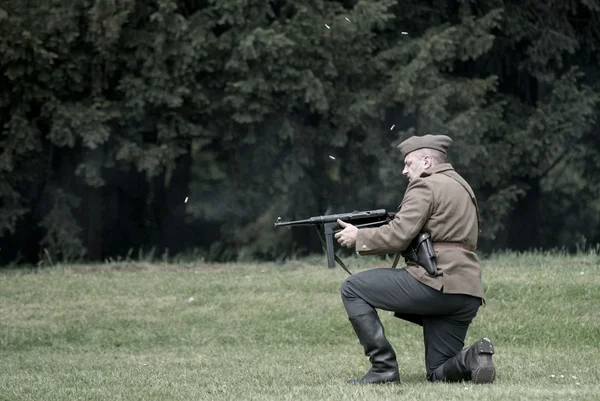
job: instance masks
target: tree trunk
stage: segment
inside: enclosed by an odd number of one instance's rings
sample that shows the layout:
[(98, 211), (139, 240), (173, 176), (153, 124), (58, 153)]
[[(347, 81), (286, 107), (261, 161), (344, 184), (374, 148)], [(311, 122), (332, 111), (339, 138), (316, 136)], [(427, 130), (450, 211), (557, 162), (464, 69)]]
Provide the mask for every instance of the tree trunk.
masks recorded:
[(540, 183), (538, 178), (531, 178), (526, 182), (529, 187), (529, 190), (524, 198), (519, 201), (510, 215), (507, 225), (508, 229), (508, 248), (517, 251), (523, 251), (537, 248), (541, 245), (538, 236), (539, 230), (540, 202), (541, 192)]

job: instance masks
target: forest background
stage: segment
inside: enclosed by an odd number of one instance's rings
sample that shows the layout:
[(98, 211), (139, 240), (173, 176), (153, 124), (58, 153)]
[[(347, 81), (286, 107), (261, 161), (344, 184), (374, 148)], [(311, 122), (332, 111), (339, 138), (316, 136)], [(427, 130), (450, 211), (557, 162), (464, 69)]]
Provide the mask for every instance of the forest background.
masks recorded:
[(65, 1), (2, 0), (0, 10), (0, 265), (86, 260), (95, 261), (144, 255), (187, 255), (208, 261), (269, 260), (321, 250), (314, 229), (274, 229), (274, 220), (383, 208), (395, 212), (407, 187), (397, 144), (412, 134), (445, 134), (455, 139), (449, 154), (451, 163), (473, 186), (482, 211), (481, 251), (544, 249), (582, 250), (600, 243), (600, 134), (596, 121), (599, 111), (600, 0), (420, 0), (302, 1), (280, 0), (99, 0)]

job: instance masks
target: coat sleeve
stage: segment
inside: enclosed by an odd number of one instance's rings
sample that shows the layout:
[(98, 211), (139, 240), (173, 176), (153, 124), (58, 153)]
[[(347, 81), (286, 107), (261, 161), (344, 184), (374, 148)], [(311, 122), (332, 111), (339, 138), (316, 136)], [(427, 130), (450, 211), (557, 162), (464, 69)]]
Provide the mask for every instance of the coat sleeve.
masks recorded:
[(363, 228), (358, 230), (355, 248), (358, 255), (371, 255), (396, 253), (405, 250), (420, 231), (432, 214), (433, 206), (433, 195), (431, 190), (424, 179), (416, 179), (409, 184), (400, 208), (395, 217), (389, 224), (374, 228)]

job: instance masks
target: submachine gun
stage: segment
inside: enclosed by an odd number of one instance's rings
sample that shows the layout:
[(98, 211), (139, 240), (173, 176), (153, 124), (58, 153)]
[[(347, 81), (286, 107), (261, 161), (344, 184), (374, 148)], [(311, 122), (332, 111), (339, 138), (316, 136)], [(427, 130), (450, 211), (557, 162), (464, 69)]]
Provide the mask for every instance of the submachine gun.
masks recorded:
[[(342, 261), (334, 254), (334, 247), (333, 234), (339, 231), (340, 227), (337, 223), (337, 219), (351, 224), (359, 228), (364, 227), (374, 227), (388, 224), (394, 217), (394, 213), (388, 212), (384, 209), (376, 209), (378, 210), (360, 211), (356, 211), (349, 213), (327, 215), (312, 217), (304, 220), (288, 221), (282, 221), (280, 216), (275, 223), (275, 227), (292, 226), (303, 226), (312, 225), (316, 226), (320, 240), (327, 253), (328, 267), (333, 268), (336, 262), (347, 272), (351, 274)], [(325, 238), (324, 240), (320, 229), (323, 228)]]

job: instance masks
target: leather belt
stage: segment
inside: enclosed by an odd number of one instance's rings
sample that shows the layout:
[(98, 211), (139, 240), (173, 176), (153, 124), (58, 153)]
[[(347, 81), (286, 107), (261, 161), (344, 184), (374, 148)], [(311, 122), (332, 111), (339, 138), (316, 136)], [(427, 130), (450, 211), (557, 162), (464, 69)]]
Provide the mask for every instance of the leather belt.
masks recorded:
[(470, 244), (458, 242), (433, 242), (432, 244), (435, 251), (445, 249), (460, 248), (472, 252), (474, 251), (474, 247)]

